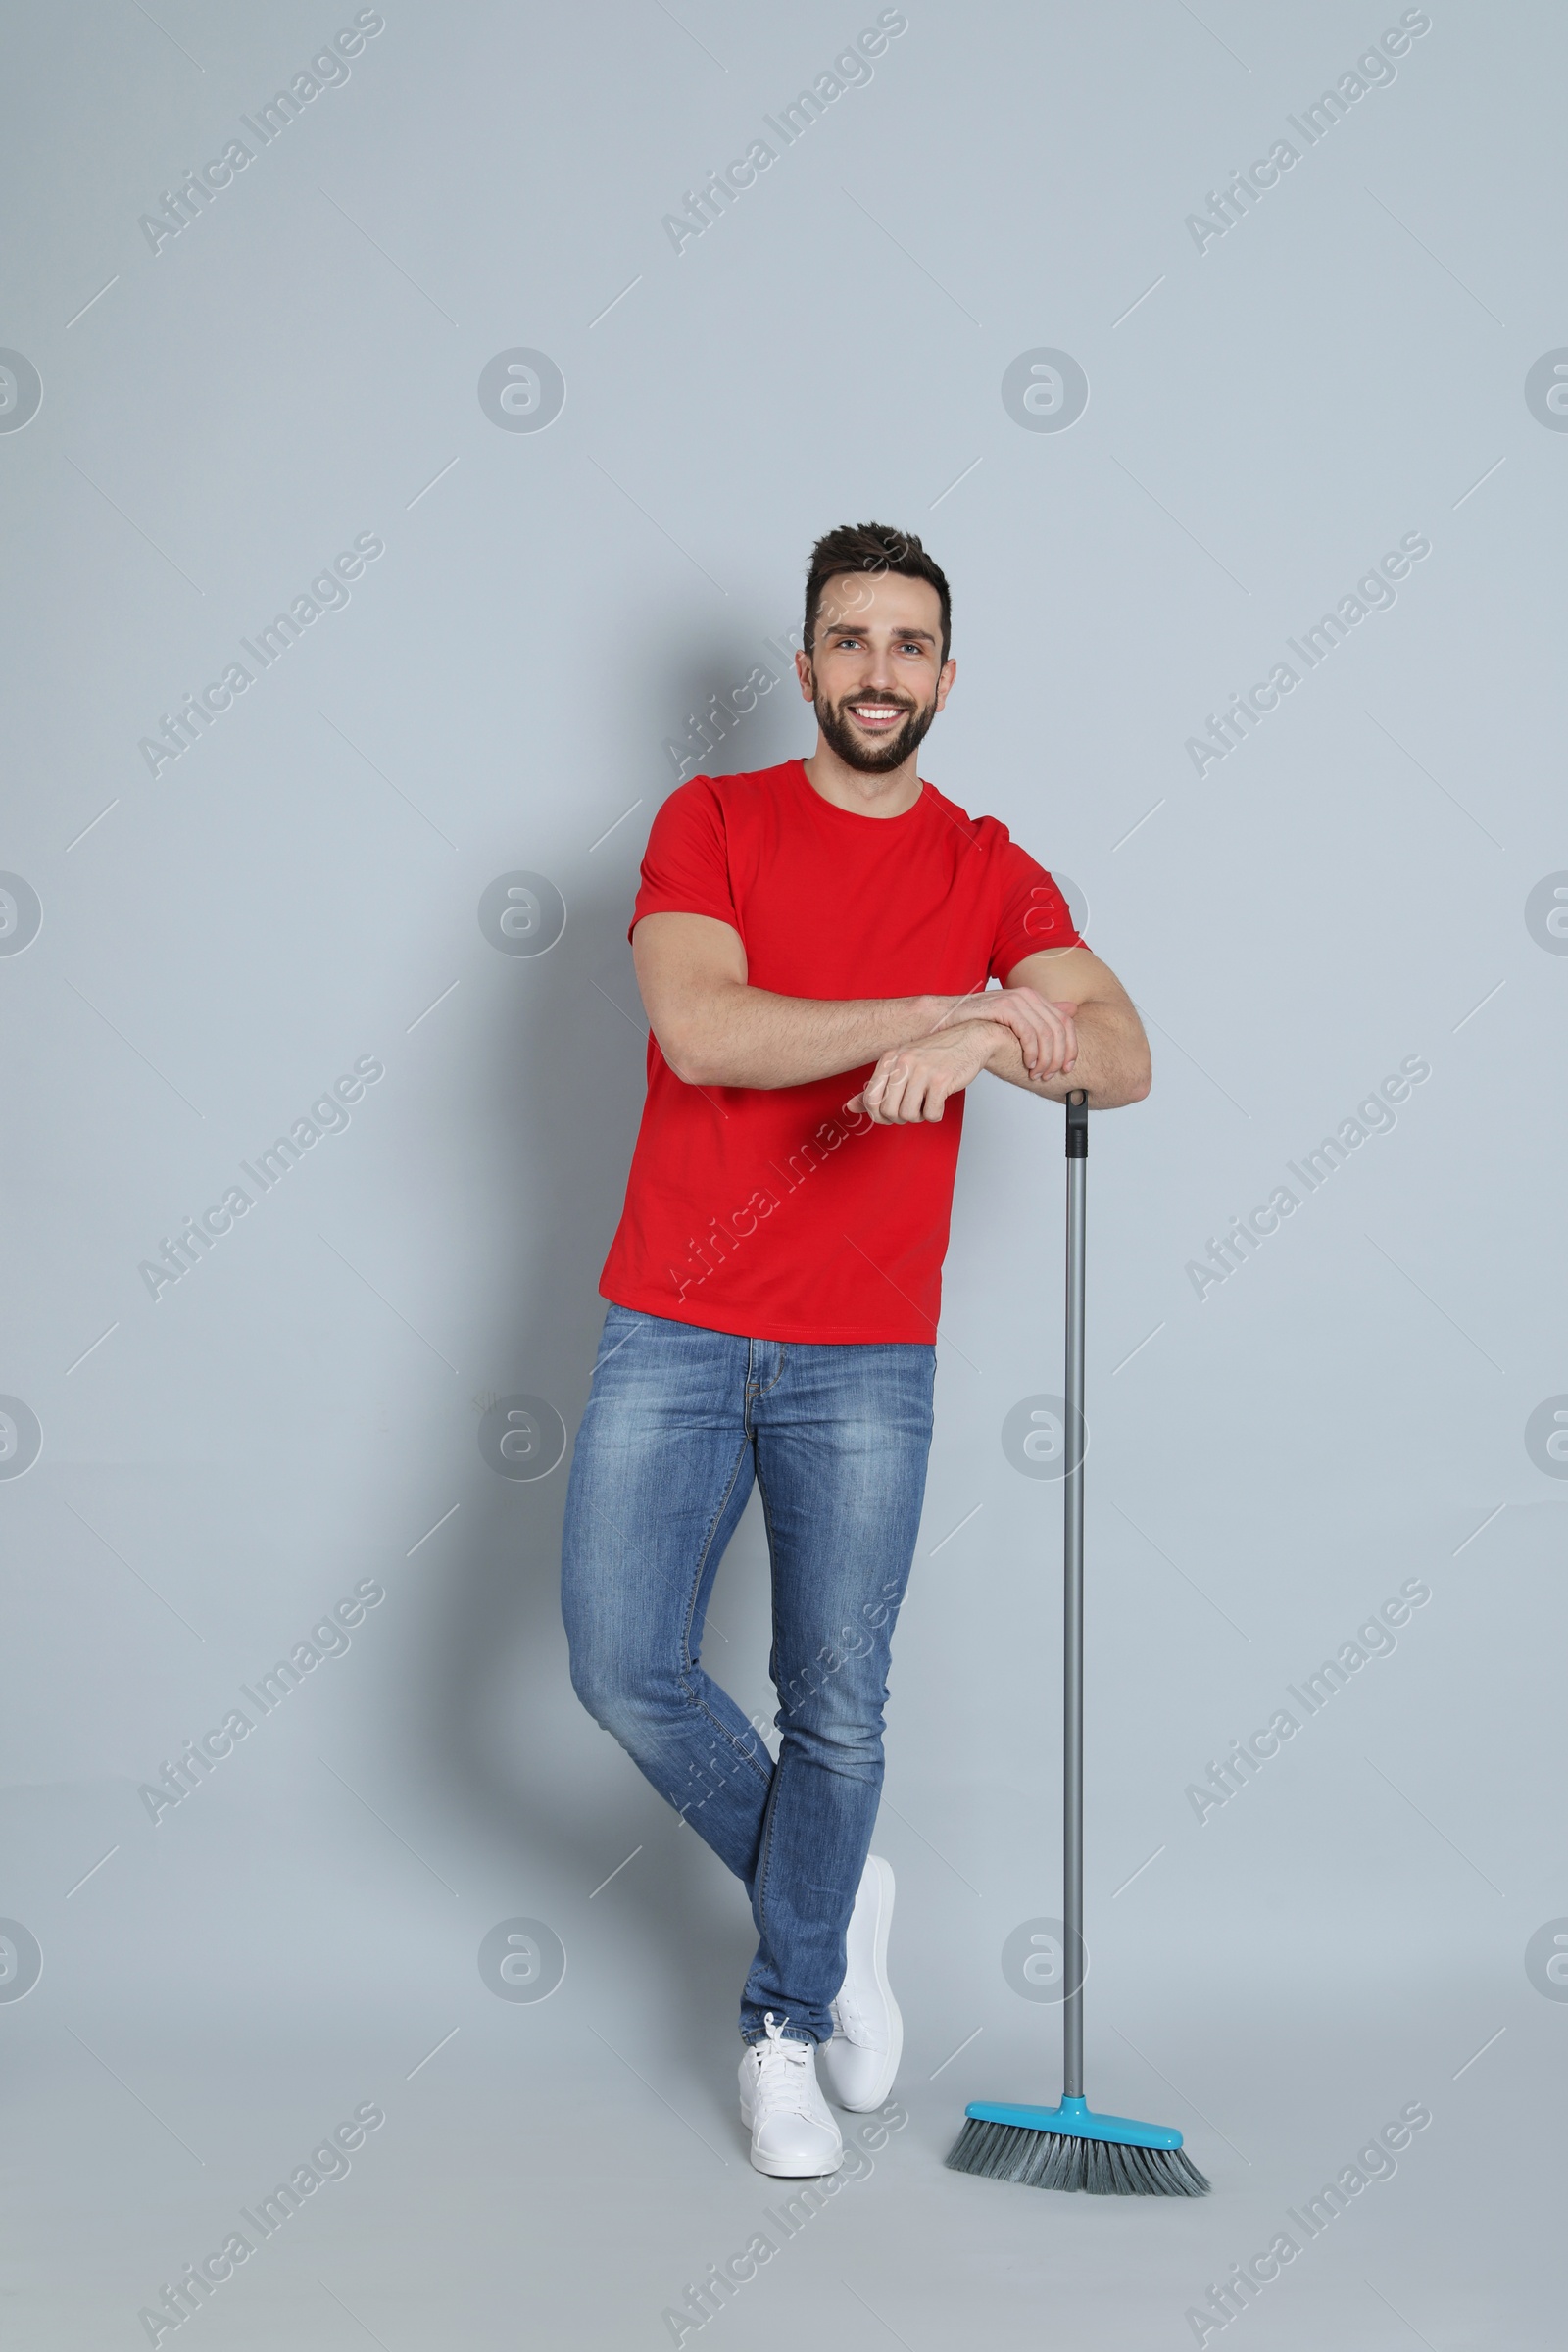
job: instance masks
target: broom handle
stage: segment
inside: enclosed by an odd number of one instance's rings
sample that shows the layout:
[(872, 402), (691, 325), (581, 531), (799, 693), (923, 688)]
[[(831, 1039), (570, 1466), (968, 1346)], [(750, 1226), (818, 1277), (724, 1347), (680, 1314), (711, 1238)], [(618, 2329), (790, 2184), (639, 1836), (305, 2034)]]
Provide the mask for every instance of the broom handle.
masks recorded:
[(1085, 1271), (1085, 1196), (1089, 1118), (1087, 1090), (1075, 1089), (1066, 1098), (1065, 1405), (1066, 1409), (1063, 1569), (1063, 1913), (1066, 1982), (1063, 2003), (1063, 2096), (1083, 2096), (1083, 1514)]

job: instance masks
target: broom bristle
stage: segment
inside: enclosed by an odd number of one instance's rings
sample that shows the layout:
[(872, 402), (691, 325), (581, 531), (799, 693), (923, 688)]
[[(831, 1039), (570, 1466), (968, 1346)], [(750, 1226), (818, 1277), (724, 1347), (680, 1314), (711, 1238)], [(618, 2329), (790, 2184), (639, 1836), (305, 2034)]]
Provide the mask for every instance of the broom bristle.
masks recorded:
[(1039, 2187), (1097, 2194), (1200, 2196), (1209, 2192), (1210, 2183), (1182, 2150), (1151, 2149), (969, 2118), (945, 2162), (949, 2169)]

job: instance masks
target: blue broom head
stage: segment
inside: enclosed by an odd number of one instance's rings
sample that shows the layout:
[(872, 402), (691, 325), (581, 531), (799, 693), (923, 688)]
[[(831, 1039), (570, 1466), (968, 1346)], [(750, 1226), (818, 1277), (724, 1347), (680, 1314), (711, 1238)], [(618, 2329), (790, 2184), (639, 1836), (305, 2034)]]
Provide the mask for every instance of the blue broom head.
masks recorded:
[(978, 2100), (966, 2107), (964, 2127), (946, 2161), (949, 2169), (1034, 2186), (1106, 2194), (1200, 2196), (1209, 2192), (1209, 2182), (1185, 2153), (1179, 2129), (1092, 2111), (1082, 2097), (1064, 2097), (1055, 2108)]

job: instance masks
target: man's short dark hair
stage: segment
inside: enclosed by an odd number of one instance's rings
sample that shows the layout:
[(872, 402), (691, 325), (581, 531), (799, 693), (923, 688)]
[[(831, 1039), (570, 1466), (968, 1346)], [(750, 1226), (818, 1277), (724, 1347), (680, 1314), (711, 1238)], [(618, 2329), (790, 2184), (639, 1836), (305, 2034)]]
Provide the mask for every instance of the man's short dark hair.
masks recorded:
[(936, 590), (940, 601), (942, 628), (941, 660), (947, 661), (951, 636), (951, 596), (947, 577), (916, 536), (876, 522), (839, 526), (821, 536), (812, 550), (806, 588), (804, 645), (808, 658), (812, 652), (822, 589), (829, 578), (846, 573), (885, 574), (890, 572), (926, 581)]

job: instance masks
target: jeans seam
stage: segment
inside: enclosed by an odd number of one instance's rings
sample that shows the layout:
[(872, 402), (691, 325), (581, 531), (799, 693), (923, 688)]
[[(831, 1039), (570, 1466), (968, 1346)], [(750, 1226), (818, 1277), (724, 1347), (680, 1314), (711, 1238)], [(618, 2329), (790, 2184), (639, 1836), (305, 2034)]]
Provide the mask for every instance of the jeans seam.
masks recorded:
[[(767, 1936), (766, 1888), (777, 1804), (776, 1785), (785, 1761), (784, 1734), (780, 1732), (780, 1755), (773, 1765), (763, 1838), (755, 1877), (757, 1925), (765, 1941)], [(760, 1458), (756, 1466), (756, 1479), (762, 1509), (769, 1555), (769, 1594), (774, 1665), (780, 1660), (774, 1532), (767, 1490)], [(775, 1697), (780, 1696), (775, 1679)]]
[(770, 1788), (762, 1843), (759, 1858), (755, 1882), (756, 1893), (756, 1924), (765, 1944), (768, 1940), (765, 1892), (777, 1805), (776, 1783), (784, 1761), (782, 1753), (774, 1769), (774, 1786)]
[[(755, 1469), (756, 1482), (762, 1511), (769, 1561), (769, 1605), (773, 1662), (776, 1667), (779, 1659), (779, 1631), (774, 1531), (767, 1489), (760, 1454)], [(776, 1679), (774, 1685), (776, 1698), (780, 1695)]]

